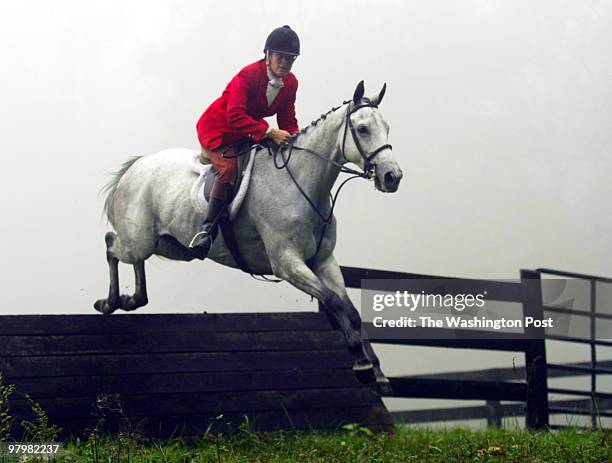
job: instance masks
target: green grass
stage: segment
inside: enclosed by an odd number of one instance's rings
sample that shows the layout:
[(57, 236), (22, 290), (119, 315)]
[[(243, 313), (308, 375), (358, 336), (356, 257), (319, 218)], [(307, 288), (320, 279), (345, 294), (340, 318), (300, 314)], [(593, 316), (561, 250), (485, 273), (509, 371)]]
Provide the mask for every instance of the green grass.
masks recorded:
[(373, 434), (366, 429), (353, 425), (341, 432), (284, 432), (262, 433), (245, 429), (234, 435), (210, 434), (189, 444), (180, 439), (174, 439), (163, 444), (120, 437), (112, 439), (105, 437), (90, 438), (86, 441), (74, 440), (67, 443), (65, 454), (55, 461), (74, 462), (174, 462), (277, 463), (336, 463), (470, 462), (612, 462), (612, 431), (583, 432), (572, 429), (556, 432), (531, 433), (526, 431), (493, 429), (474, 431), (458, 428), (443, 430), (397, 427), (395, 434)]

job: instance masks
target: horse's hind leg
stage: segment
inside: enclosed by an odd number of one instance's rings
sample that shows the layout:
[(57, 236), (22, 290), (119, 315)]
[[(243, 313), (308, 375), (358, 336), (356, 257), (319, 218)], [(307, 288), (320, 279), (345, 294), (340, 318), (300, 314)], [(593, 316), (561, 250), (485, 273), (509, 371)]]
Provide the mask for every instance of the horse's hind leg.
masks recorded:
[(144, 261), (141, 261), (133, 265), (135, 276), (135, 292), (132, 296), (125, 295), (121, 295), (121, 306), (120, 308), (126, 311), (131, 311), (148, 304), (147, 290), (146, 285), (145, 266)]
[(108, 298), (97, 300), (94, 304), (94, 308), (98, 311), (104, 314), (111, 314), (121, 306), (121, 299), (119, 295), (118, 260), (113, 253), (111, 249), (117, 237), (115, 233), (109, 231), (105, 236), (105, 240), (107, 249), (106, 253), (107, 261), (109, 266), (110, 282)]
[[(141, 260), (133, 264), (135, 277), (135, 291), (133, 295), (120, 295), (121, 304), (119, 308), (126, 311), (131, 311), (143, 306), (148, 303), (145, 268), (145, 261)], [(193, 252), (183, 246), (173, 237), (169, 235), (161, 235), (158, 239), (154, 252), (156, 254), (177, 260), (182, 260), (189, 261), (195, 258)]]

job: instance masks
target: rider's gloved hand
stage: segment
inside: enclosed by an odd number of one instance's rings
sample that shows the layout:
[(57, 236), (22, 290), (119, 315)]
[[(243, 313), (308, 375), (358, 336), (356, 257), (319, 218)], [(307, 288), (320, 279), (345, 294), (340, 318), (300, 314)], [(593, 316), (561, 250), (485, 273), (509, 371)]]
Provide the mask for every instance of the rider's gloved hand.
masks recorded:
[(292, 135), (288, 132), (284, 130), (273, 128), (272, 127), (268, 133), (268, 136), (273, 139), (274, 142), (278, 145), (283, 145), (287, 143), (292, 139)]

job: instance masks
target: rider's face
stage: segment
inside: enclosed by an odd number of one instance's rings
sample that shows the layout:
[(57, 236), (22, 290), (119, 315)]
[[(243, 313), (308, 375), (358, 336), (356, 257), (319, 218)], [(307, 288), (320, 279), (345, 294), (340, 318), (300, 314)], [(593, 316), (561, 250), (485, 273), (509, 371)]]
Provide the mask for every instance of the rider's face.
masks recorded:
[(293, 63), (296, 57), (291, 55), (287, 55), (274, 52), (270, 52), (269, 56), (270, 70), (278, 77), (283, 77), (287, 75), (290, 71)]

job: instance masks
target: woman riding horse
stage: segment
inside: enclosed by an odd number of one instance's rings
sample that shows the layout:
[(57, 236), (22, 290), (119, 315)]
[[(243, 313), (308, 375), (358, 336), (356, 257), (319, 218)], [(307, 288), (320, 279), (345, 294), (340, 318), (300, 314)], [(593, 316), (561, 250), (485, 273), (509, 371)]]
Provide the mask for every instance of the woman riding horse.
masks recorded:
[[(203, 151), (211, 161), (216, 171), (216, 178), (210, 194), (209, 206), (200, 230), (191, 241), (190, 248), (198, 259), (206, 259), (218, 230), (216, 218), (222, 213), (229, 199), (229, 193), (236, 179), (237, 167), (236, 149), (223, 150), (223, 146), (234, 143), (241, 139), (258, 142), (267, 137), (271, 138), (277, 145), (285, 145), (299, 129), (295, 115), (295, 101), (298, 84), (296, 77), (290, 71), (293, 63), (299, 54), (300, 45), (298, 36), (288, 25), (274, 29), (268, 36), (264, 48), (265, 58), (246, 66), (230, 81), (220, 97), (210, 105), (197, 122), (197, 133)], [(263, 118), (277, 113), (278, 129), (270, 127)], [(230, 156), (224, 157), (222, 150)]]

